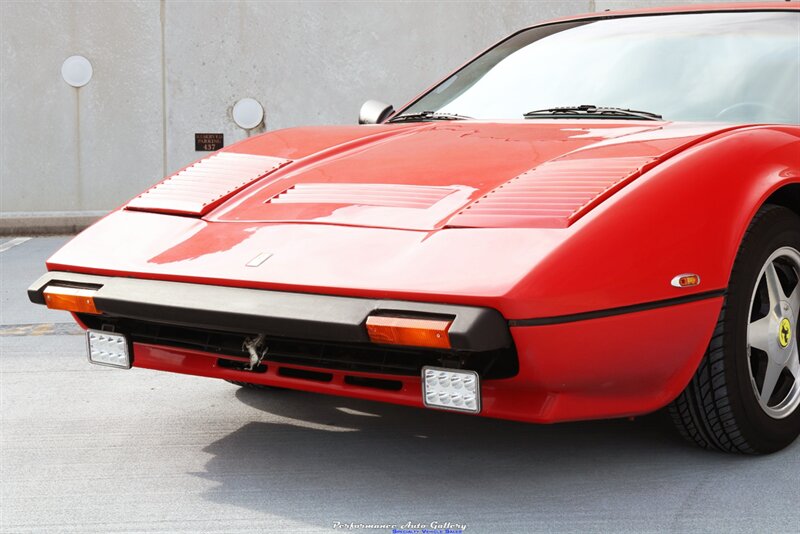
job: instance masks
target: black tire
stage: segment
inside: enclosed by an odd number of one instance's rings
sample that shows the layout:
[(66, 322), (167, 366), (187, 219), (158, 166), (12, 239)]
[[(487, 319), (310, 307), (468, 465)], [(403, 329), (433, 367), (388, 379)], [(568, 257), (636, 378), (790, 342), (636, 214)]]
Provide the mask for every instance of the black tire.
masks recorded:
[(800, 217), (786, 208), (773, 205), (764, 205), (753, 219), (744, 237), (735, 261), (725, 301), (709, 347), (690, 383), (668, 409), (674, 423), (684, 437), (703, 448), (735, 453), (760, 454), (775, 452), (791, 444), (800, 433), (800, 409), (796, 409), (789, 415), (780, 419), (773, 418), (762, 409), (752, 383), (748, 350), (747, 328), (751, 318), (751, 304), (763, 267), (775, 251), (788, 246), (800, 251)]
[(279, 388), (271, 386), (246, 382), (230, 380), (225, 381), (243, 388), (253, 389), (268, 390), (278, 390), (284, 388)]

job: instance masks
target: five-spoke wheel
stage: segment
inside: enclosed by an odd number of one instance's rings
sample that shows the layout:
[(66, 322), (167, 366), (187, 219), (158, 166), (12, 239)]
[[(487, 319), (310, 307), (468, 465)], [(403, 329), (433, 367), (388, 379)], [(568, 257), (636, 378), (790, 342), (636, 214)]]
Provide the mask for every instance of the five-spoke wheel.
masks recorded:
[(800, 252), (791, 247), (782, 247), (774, 252), (767, 260), (762, 269), (751, 300), (750, 317), (747, 334), (748, 359), (751, 382), (761, 407), (771, 417), (780, 419), (794, 412), (800, 403), (800, 360), (797, 341), (795, 334), (800, 310)]
[(743, 239), (734, 263), (720, 316), (707, 351), (691, 381), (669, 408), (674, 422), (684, 436), (704, 448), (752, 454), (774, 452), (792, 443), (800, 433), (800, 360), (798, 356), (797, 328), (800, 311), (800, 217), (787, 207), (766, 204), (756, 214)]

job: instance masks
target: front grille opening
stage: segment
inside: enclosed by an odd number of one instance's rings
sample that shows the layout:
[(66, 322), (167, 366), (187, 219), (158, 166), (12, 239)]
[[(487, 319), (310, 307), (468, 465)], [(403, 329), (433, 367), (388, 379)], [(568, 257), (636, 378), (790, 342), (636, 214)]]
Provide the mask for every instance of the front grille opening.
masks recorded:
[(363, 387), (392, 391), (398, 391), (402, 389), (403, 385), (402, 381), (371, 378), (366, 377), (346, 375), (344, 379), (345, 384)]
[[(397, 347), (364, 343), (341, 343), (311, 340), (303, 340), (268, 336), (264, 343), (268, 350), (264, 358), (264, 364), (279, 367), (283, 365), (343, 371), (347, 373), (365, 373), (402, 376), (420, 376), (422, 368), (426, 366), (443, 367), (476, 371), (484, 380), (515, 377), (519, 369), (517, 354), (514, 346), (503, 349), (481, 352), (453, 351), (406, 347)], [(79, 314), (80, 319), (90, 328), (99, 329), (103, 325), (114, 326), (114, 331), (127, 335), (132, 342), (187, 349), (216, 355), (221, 360), (230, 360), (230, 368), (237, 368), (234, 359), (249, 363), (249, 355), (243, 347), (244, 341), (257, 333), (226, 332), (199, 328), (171, 325), (124, 318)]]
[(266, 373), (269, 368), (263, 364), (258, 364), (252, 369), (250, 369), (250, 364), (247, 362), (225, 359), (218, 359), (216, 364), (220, 367), (240, 371), (255, 373)]
[(282, 367), (278, 368), (278, 375), (286, 377), (302, 379), (323, 382), (331, 382), (334, 376), (330, 373), (319, 372), (301, 369)]

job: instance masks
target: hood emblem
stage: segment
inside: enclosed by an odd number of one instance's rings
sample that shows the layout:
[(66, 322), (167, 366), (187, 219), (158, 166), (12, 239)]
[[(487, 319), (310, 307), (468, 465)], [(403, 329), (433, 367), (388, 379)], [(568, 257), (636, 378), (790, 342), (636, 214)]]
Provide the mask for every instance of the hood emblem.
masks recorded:
[(270, 253), (262, 252), (246, 263), (246, 267), (259, 267), (274, 254)]

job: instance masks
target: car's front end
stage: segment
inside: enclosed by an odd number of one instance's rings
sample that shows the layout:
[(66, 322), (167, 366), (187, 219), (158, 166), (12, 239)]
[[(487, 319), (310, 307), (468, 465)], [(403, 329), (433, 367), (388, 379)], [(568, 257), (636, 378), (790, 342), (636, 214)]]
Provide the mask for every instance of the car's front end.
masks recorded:
[[(195, 171), (208, 180), (250, 172), (214, 162), (273, 153), (271, 134), (201, 161), (153, 188), (159, 197), (147, 206), (149, 191), (82, 233), (48, 261), (49, 272), (30, 288), (31, 301), (75, 312), (79, 322), (92, 331), (124, 336), (124, 365), (193, 374), (244, 382), (463, 411), (489, 416), (543, 422), (640, 414), (662, 407), (684, 388), (703, 352), (722, 300), (725, 276), (713, 254), (686, 261), (698, 245), (693, 239), (674, 246), (661, 262), (630, 271), (639, 254), (659, 241), (630, 247), (652, 235), (647, 208), (620, 219), (619, 212), (644, 205), (669, 178), (655, 179), (657, 167), (672, 162), (676, 154), (737, 131), (729, 126), (603, 120), (582, 125), (477, 123), (421, 124), (370, 128), (366, 137), (280, 165), (269, 176), (200, 216), (173, 212), (163, 198), (177, 189), (176, 210), (187, 197), (202, 206), (216, 197), (183, 196)], [(427, 368), (475, 376), (474, 404), (458, 406), (426, 398), (424, 374)], [(689, 268), (703, 273), (702, 286), (677, 288), (668, 282)], [(366, 161), (396, 160), (375, 185)], [(695, 223), (666, 214), (675, 233), (688, 232)], [(541, 149), (543, 139), (560, 139), (549, 155)], [(327, 136), (351, 135), (352, 128), (329, 128)], [(416, 185), (421, 167), (429, 172), (426, 186)], [(274, 134), (304, 138), (305, 129)], [(537, 155), (547, 160), (527, 171)], [(446, 153), (449, 162), (432, 165)], [(81, 308), (86, 297), (93, 306)]]
[(800, 172), (798, 8), (739, 7), (584, 17), (542, 25), (514, 34), (378, 125), (289, 129), (249, 138), (178, 171), (82, 233), (48, 261), (48, 271), (28, 290), (32, 302), (71, 312), (87, 332), (90, 360), (101, 365), (136, 367), (534, 422), (642, 415), (667, 405), (685, 390), (704, 360), (727, 298), (732, 270), (749, 225), (765, 203), (800, 207)]

